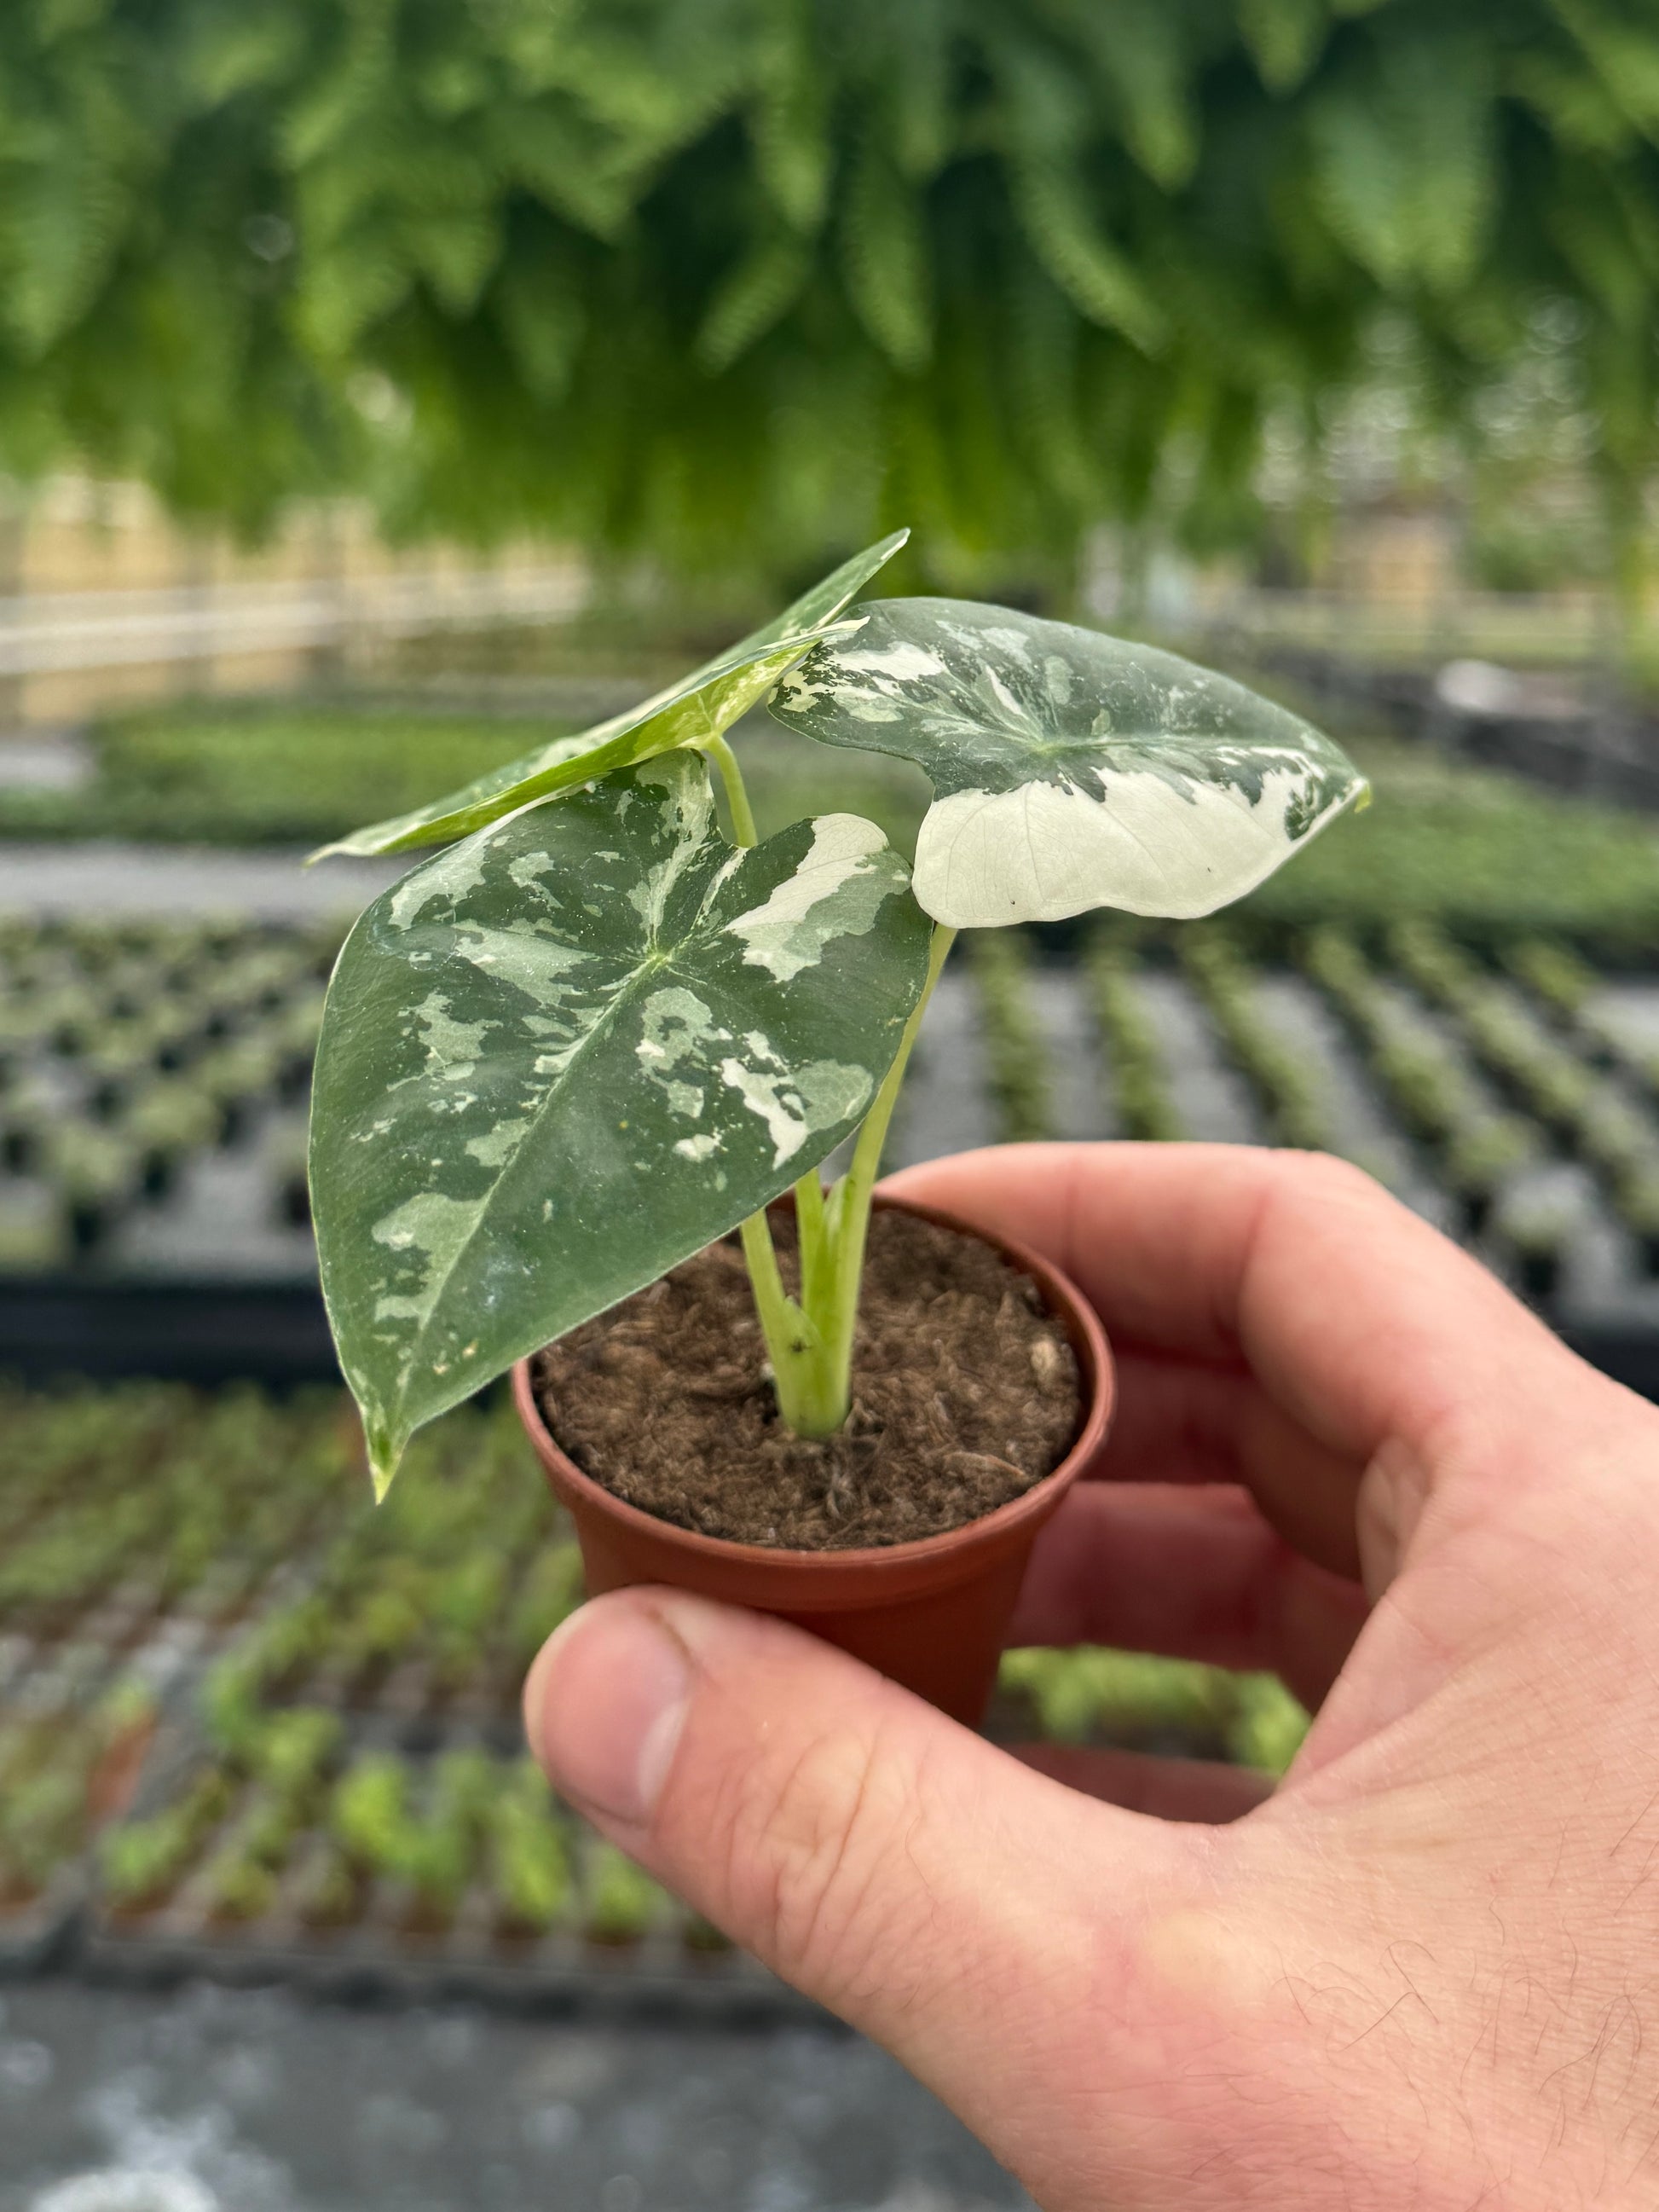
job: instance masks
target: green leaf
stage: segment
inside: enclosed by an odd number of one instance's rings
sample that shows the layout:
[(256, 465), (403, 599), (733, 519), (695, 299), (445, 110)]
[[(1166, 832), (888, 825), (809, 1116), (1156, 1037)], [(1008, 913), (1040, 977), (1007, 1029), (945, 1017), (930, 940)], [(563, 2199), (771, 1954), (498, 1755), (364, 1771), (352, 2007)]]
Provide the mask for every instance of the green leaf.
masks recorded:
[(322, 1281), (343, 1370), (362, 1408), (377, 1484), (384, 1490), (410, 1432), (540, 1346), (649, 1282), (769, 1201), (858, 1126), (891, 1061), (927, 976), (930, 928), (908, 890), (908, 872), (873, 824), (845, 814), (799, 823), (752, 850), (734, 850), (718, 830), (705, 763), (682, 751), (619, 772), (561, 804), (529, 806), (414, 870), (370, 906), (347, 939), (330, 988), (314, 1079), (311, 1176)]
[(1118, 331), (1142, 352), (1155, 353), (1167, 342), (1167, 319), (1133, 266), (1101, 233), (1074, 173), (1055, 162), (1037, 158), (1018, 165), (1012, 177), (1016, 210), (1035, 255), (1060, 289), (1088, 321)]
[(466, 315), (476, 305), (498, 257), (501, 243), (495, 221), (468, 208), (424, 212), (408, 220), (404, 234), (411, 260), (427, 278), (444, 309), (454, 317)]
[(216, 106), (246, 92), (283, 82), (304, 54), (310, 30), (303, 13), (277, 0), (210, 15), (204, 11), (191, 25), (184, 52), (182, 74), (192, 94), (207, 106)]
[(780, 228), (765, 231), (752, 242), (711, 301), (692, 347), (699, 364), (712, 374), (723, 372), (769, 331), (793, 305), (810, 277), (812, 264), (811, 245), (794, 233)]
[(539, 402), (551, 402), (562, 397), (568, 388), (587, 327), (586, 312), (576, 272), (550, 250), (534, 262), (511, 261), (495, 286), (496, 310), (509, 347), (526, 386)]
[(531, 801), (577, 789), (598, 776), (677, 747), (707, 744), (752, 708), (870, 578), (905, 542), (909, 532), (900, 530), (847, 562), (774, 619), (728, 651), (638, 707), (580, 733), (540, 746), (427, 806), (370, 825), (319, 849), (313, 860), (333, 854), (366, 855), (397, 852), (463, 837)]
[(1308, 117), (1316, 206), (1343, 246), (1386, 288), (1400, 291), (1418, 283), (1446, 295), (1469, 283), (1479, 266), (1498, 203), (1493, 85), (1489, 58), (1467, 41), (1446, 38), (1432, 44), (1382, 47), (1374, 69), (1354, 70), (1310, 102)]
[(1329, 27), (1324, 0), (1240, 0), (1239, 28), (1265, 82), (1274, 92), (1289, 92), (1306, 77)]
[(920, 599), (871, 603), (856, 638), (823, 641), (779, 687), (769, 709), (784, 724), (831, 744), (892, 754), (921, 765), (936, 792), (918, 840), (914, 886), (919, 903), (939, 921), (958, 928), (1060, 918), (1103, 905), (1168, 918), (1203, 915), (1244, 895), (1366, 789), (1341, 750), (1299, 718), (1227, 679), (1164, 652), (979, 603)]
[(899, 177), (884, 150), (867, 137), (859, 153), (849, 189), (842, 237), (842, 263), (848, 298), (860, 322), (887, 359), (903, 373), (915, 374), (927, 362), (933, 346), (932, 276), (928, 244), (915, 196)]

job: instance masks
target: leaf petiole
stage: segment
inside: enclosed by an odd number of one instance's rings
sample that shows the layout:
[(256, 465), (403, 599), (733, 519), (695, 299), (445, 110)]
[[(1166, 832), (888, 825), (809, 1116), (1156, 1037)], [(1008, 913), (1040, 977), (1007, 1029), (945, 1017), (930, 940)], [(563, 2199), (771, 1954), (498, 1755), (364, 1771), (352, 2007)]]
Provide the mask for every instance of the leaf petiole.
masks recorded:
[(902, 1034), (899, 1048), (857, 1136), (849, 1170), (826, 1196), (815, 1168), (795, 1185), (801, 1285), (799, 1300), (789, 1297), (783, 1285), (769, 1229), (763, 1215), (752, 1216), (743, 1226), (743, 1243), (771, 1364), (781, 1416), (793, 1432), (810, 1439), (829, 1437), (842, 1426), (850, 1407), (852, 1356), (873, 1191), (891, 1118), (922, 1019), (957, 932), (938, 926), (932, 933), (927, 981)]
[(759, 841), (757, 826), (738, 762), (725, 736), (716, 733), (703, 741), (699, 748), (720, 772), (732, 817), (735, 841), (740, 847), (751, 848)]

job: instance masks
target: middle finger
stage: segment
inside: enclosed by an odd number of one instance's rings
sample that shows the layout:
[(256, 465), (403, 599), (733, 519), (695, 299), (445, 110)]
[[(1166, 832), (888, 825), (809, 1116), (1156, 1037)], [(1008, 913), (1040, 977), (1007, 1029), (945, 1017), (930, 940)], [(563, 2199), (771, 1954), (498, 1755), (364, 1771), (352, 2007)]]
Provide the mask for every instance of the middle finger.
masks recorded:
[(1117, 1400), (1111, 1437), (1097, 1473), (1104, 1480), (1194, 1485), (1237, 1484), (1249, 1491), (1270, 1525), (1293, 1547), (1336, 1574), (1358, 1577), (1356, 1510), (1360, 1469), (1297, 1426), (1245, 1370), (1171, 1357), (1132, 1346), (1116, 1347)]
[(1316, 1708), (1340, 1671), (1370, 1607), (1361, 1588), (1299, 1555), (1270, 1528), (1247, 1496), (1232, 1486), (1176, 1490), (1163, 1486), (1103, 1482), (1074, 1488), (1037, 1540), (1010, 1633), (1010, 1644), (1105, 1644), (1238, 1668), (1274, 1671), (1305, 1704)]

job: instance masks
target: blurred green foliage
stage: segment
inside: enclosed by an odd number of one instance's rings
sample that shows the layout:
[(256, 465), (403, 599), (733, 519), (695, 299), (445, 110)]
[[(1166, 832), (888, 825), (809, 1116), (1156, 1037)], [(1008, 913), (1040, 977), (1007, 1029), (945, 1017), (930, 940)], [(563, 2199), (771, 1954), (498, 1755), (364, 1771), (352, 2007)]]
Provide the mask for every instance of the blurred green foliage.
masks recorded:
[[(64, 789), (0, 787), (0, 838), (130, 837), (170, 843), (317, 844), (381, 811), (411, 810), (570, 726), (550, 717), (415, 712), (394, 707), (301, 700), (181, 702), (110, 715), (89, 732), (96, 771), (87, 785)], [(751, 716), (738, 740), (762, 836), (821, 811), (857, 811), (880, 821), (908, 853), (927, 801), (927, 781), (908, 764), (876, 756), (848, 756), (804, 743)]]
[[(1330, 921), (1375, 933), (1407, 914), (1441, 922), (1480, 942), (1522, 930), (1562, 931), (1615, 959), (1639, 952), (1659, 937), (1659, 835), (1650, 817), (1565, 795), (1498, 773), (1449, 763), (1425, 747), (1348, 740), (1377, 791), (1373, 806), (1339, 821), (1236, 910), (1237, 922), (1274, 934)], [(113, 836), (254, 844), (317, 842), (383, 806), (416, 806), (557, 728), (549, 721), (299, 702), (182, 705), (113, 717), (93, 732), (100, 773), (82, 790), (0, 792), (0, 836)], [(878, 822), (902, 852), (912, 852), (927, 787), (912, 769), (872, 756), (850, 758), (784, 734), (755, 716), (736, 735), (763, 835), (822, 811), (857, 811)]]
[(1164, 508), (1199, 543), (1245, 530), (1263, 412), (1288, 405), (1309, 422), (1364, 366), (1367, 335), (1387, 313), (1448, 418), (1473, 421), (1551, 305), (1572, 307), (1565, 380), (1594, 422), (1608, 501), (1630, 507), (1654, 447), (1659, 234), (1659, 17), (1581, 0), (32, 0), (0, 10), (0, 465), (27, 472), (65, 458), (149, 478), (179, 510), (258, 529), (292, 493), (364, 486), (391, 526), (494, 536), (525, 524), (714, 568), (782, 568), (909, 520), (940, 571), (994, 549), (1005, 575), (1063, 571), (1085, 523)]
[(1659, 830), (1650, 817), (1583, 800), (1495, 773), (1451, 766), (1425, 749), (1361, 745), (1358, 754), (1376, 791), (1375, 804), (1363, 813), (1340, 819), (1308, 847), (1297, 864), (1240, 903), (1234, 916), (1242, 925), (1301, 926), (1337, 921), (1372, 934), (1406, 916), (1437, 922), (1475, 942), (1492, 942), (1517, 928), (1565, 932), (1613, 958), (1649, 955), (1659, 933)]
[(286, 702), (182, 704), (112, 717), (93, 731), (96, 778), (83, 789), (0, 789), (0, 836), (117, 836), (175, 842), (310, 843), (338, 835), (359, 820), (418, 806), (533, 744), (566, 733), (562, 724)]

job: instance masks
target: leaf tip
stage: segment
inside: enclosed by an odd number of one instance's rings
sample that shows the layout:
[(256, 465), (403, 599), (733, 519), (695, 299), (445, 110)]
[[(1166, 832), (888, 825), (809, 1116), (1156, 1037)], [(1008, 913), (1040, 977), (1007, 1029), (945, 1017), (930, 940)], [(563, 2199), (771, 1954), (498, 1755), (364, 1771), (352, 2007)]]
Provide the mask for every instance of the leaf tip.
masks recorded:
[(382, 1424), (365, 1422), (365, 1431), (368, 1451), (369, 1470), (376, 1505), (384, 1503), (393, 1481), (402, 1454), (404, 1439)]

